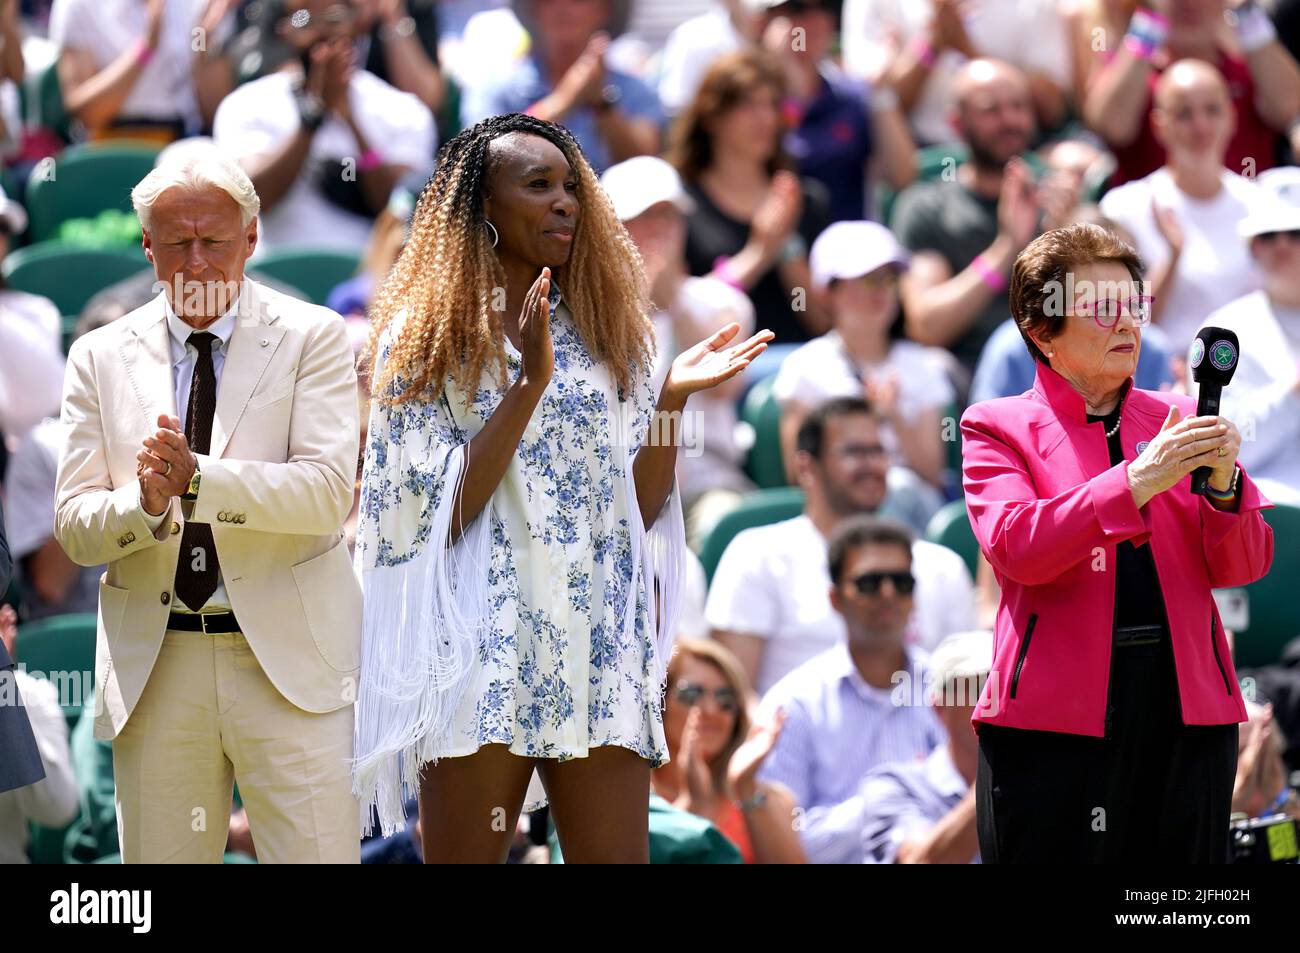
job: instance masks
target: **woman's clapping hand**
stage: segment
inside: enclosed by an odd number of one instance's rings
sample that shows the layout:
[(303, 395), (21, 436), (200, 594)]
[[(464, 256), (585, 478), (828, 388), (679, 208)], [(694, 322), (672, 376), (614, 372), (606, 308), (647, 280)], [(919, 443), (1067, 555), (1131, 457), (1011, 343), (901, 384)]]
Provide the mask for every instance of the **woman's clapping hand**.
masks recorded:
[(1147, 447), (1128, 467), (1128, 479), (1139, 508), (1156, 495), (1174, 486), (1185, 476), (1200, 466), (1212, 467), (1211, 485), (1224, 490), (1230, 485), (1241, 442), (1240, 433), (1232, 422), (1221, 416), (1191, 416), (1183, 419), (1177, 406), (1172, 405), (1160, 430)]

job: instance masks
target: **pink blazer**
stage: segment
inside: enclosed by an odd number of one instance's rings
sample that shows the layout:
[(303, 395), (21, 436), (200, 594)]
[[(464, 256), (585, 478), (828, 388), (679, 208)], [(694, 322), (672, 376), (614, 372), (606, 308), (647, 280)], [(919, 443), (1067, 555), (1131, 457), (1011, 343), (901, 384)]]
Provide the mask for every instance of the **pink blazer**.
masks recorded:
[(1237, 723), (1247, 716), (1210, 588), (1242, 585), (1265, 576), (1273, 559), (1273, 533), (1259, 511), (1272, 505), (1242, 470), (1238, 513), (1221, 512), (1190, 492), (1190, 476), (1138, 509), (1127, 484), (1126, 467), (1157, 433), (1173, 402), (1185, 417), (1196, 413), (1192, 397), (1140, 390), (1127, 382), (1119, 431), (1126, 460), (1111, 467), (1103, 424), (1086, 422), (1086, 401), (1056, 372), (1038, 361), (1034, 388), (1021, 395), (973, 404), (962, 416), (963, 480), (969, 517), (982, 551), (994, 570), (1002, 591), (996, 618), (993, 668), (974, 715), (973, 722), (1103, 737), (1110, 675), (1116, 580), (1115, 546), (1124, 540), (1151, 547), (1170, 626), (1183, 723), (1206, 725)]

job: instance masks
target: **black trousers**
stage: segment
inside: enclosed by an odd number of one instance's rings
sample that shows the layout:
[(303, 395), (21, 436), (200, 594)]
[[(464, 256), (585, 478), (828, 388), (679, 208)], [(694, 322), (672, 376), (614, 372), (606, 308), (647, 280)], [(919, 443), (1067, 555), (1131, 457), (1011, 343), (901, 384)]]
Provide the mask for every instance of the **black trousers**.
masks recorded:
[(977, 824), (983, 863), (1123, 863), (1130, 862), (1227, 863), (1229, 851), (1229, 819), (1238, 748), (1238, 725), (1183, 726), (1172, 654), (1167, 633), (1157, 644), (1116, 647), (1110, 690), (1112, 721), (1110, 739), (981, 724), (977, 776)]

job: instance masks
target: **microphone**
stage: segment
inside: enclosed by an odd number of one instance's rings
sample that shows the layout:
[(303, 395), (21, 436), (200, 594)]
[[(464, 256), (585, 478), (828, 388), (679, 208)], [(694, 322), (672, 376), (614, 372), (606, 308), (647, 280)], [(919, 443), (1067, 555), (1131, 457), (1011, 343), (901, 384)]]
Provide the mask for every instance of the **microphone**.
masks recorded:
[[(1221, 389), (1229, 383), (1238, 365), (1239, 353), (1238, 336), (1232, 331), (1217, 327), (1207, 326), (1199, 331), (1191, 347), (1190, 364), (1193, 379), (1199, 386), (1197, 416), (1219, 416)], [(1199, 466), (1191, 473), (1191, 493), (1205, 495), (1212, 470), (1209, 466)]]

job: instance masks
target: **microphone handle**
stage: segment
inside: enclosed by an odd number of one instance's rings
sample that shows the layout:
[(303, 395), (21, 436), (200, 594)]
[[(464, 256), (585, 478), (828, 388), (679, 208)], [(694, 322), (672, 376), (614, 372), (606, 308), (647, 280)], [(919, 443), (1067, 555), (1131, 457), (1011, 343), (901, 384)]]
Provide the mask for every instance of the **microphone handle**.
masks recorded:
[[(1206, 383), (1201, 385), (1199, 392), (1197, 411), (1197, 416), (1218, 416), (1219, 412), (1222, 385)], [(1193, 470), (1191, 477), (1191, 492), (1196, 495), (1206, 495), (1209, 480), (1213, 468), (1207, 466), (1200, 466)]]

